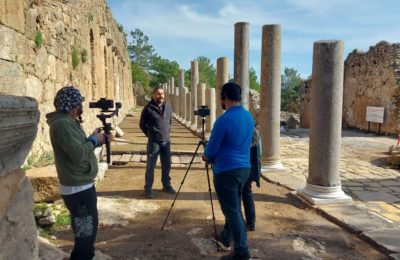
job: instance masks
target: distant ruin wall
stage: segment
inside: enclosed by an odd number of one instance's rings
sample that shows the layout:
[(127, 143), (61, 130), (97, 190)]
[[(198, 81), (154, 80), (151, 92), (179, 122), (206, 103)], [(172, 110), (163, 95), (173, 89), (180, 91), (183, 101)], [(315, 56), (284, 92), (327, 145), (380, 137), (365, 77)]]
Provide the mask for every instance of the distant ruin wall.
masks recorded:
[[(367, 106), (385, 107), (385, 120), (381, 127), (381, 132), (395, 133), (399, 130), (400, 86), (400, 44), (390, 44), (386, 42), (380, 42), (371, 48), (365, 53), (354, 50), (347, 58), (345, 62), (344, 87), (343, 112), (343, 125), (360, 129), (368, 129), (368, 124), (366, 120), (366, 110)], [(378, 123), (371, 123), (371, 131), (378, 132)], [(387, 114), (389, 116), (386, 120)]]
[(88, 109), (88, 103), (103, 97), (121, 101), (123, 105), (121, 115), (112, 123), (119, 123), (135, 102), (132, 86), (130, 63), (126, 47), (126, 39), (113, 18), (105, 0), (18, 0), (10, 1), (0, 0), (0, 93), (18, 96), (29, 96), (37, 99), (40, 112), (40, 118), (37, 137), (32, 147), (32, 155), (39, 156), (45, 152), (51, 150), (48, 134), (48, 127), (45, 121), (45, 115), (49, 112), (54, 111), (53, 100), (56, 92), (65, 85), (76, 85), (85, 97), (84, 112), (85, 121), (83, 125), (87, 133), (102, 124), (95, 116), (98, 110)]
[[(368, 130), (368, 123), (366, 120), (366, 110), (368, 106), (384, 107), (385, 111), (385, 118), (380, 130), (383, 133), (395, 134), (399, 132), (400, 126), (400, 44), (390, 44), (386, 42), (380, 42), (371, 48), (366, 52), (362, 52), (355, 50), (347, 56), (344, 67), (343, 115), (342, 113), (343, 127), (355, 128), (364, 130)], [(311, 86), (311, 80), (303, 82), (301, 89), (301, 106), (300, 121), (301, 127), (309, 127), (310, 118)], [(371, 131), (378, 132), (379, 125), (376, 123), (371, 123)]]

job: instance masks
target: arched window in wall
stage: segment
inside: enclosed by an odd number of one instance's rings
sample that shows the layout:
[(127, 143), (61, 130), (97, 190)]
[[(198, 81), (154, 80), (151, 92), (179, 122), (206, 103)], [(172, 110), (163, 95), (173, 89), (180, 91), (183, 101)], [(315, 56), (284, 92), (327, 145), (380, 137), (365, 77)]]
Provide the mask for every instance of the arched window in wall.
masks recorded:
[(94, 41), (94, 37), (92, 29), (90, 31), (90, 39), (91, 57), (91, 67), (92, 85), (92, 100), (96, 100), (96, 72), (95, 65), (96, 67), (95, 60), (95, 50)]

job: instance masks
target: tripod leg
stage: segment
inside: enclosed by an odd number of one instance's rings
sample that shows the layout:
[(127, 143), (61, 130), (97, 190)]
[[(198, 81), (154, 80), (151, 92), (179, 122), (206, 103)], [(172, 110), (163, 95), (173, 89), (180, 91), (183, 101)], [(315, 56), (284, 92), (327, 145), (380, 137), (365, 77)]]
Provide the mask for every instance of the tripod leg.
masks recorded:
[(164, 230), (166, 223), (174, 205), (177, 198), (183, 185), (189, 171), (191, 167), (195, 157), (197, 154), (199, 148), (202, 143), (200, 140), (199, 142), (191, 160), (184, 176), (182, 180), (179, 188), (172, 203), (167, 215), (163, 224), (161, 230)]
[[(206, 168), (208, 184), (210, 200), (211, 204), (212, 214), (213, 221), (214, 233), (216, 237), (217, 235), (217, 231), (215, 217), (214, 209), (213, 204), (211, 189), (211, 185), (210, 181), (209, 172), (208, 163), (206, 163)], [(218, 243), (217, 240), (215, 240), (217, 251), (220, 251), (220, 248)]]

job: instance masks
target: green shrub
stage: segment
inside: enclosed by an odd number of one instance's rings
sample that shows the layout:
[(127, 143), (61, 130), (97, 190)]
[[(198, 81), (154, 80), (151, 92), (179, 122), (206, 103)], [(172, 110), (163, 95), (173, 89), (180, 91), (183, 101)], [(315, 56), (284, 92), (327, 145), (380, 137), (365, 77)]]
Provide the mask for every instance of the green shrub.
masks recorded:
[(80, 58), (79, 56), (79, 52), (77, 48), (75, 47), (73, 47), (72, 50), (72, 65), (73, 69), (76, 69), (78, 67)]
[(37, 31), (35, 36), (35, 40), (34, 41), (36, 46), (39, 47), (43, 44), (44, 41), (42, 33), (39, 31)]

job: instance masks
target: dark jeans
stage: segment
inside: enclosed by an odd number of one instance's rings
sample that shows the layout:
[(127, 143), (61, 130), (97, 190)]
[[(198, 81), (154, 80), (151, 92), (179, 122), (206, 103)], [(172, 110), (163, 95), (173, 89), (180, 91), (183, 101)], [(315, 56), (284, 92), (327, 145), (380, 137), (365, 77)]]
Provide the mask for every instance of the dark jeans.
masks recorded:
[(70, 195), (63, 195), (62, 198), (71, 215), (71, 223), (74, 234), (74, 247), (71, 253), (70, 260), (82, 260), (93, 259), (95, 253), (94, 243), (95, 243), (98, 225), (97, 197), (94, 185), (92, 188)]
[(164, 187), (170, 187), (170, 179), (169, 175), (171, 167), (171, 159), (170, 142), (162, 142), (149, 140), (147, 146), (147, 161), (145, 177), (145, 187), (144, 185), (145, 190), (151, 190), (154, 180), (154, 171), (159, 154), (160, 156), (162, 171), (161, 180)]
[(255, 227), (255, 222), (256, 218), (255, 213), (255, 207), (252, 189), (252, 180), (248, 179), (245, 184), (243, 188), (242, 195), (242, 199), (244, 210), (245, 215), (245, 219), (247, 226), (251, 227)]
[(244, 256), (249, 255), (249, 251), (246, 232), (246, 228), (241, 213), (241, 199), (243, 187), (248, 179), (250, 173), (250, 169), (236, 169), (220, 173), (214, 174), (214, 185), (220, 204), (223, 213), (225, 217), (225, 224), (220, 236), (224, 244), (228, 244), (234, 239), (234, 254), (238, 256)]

